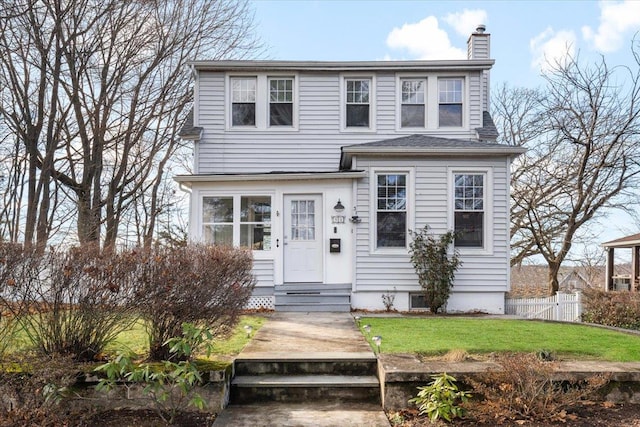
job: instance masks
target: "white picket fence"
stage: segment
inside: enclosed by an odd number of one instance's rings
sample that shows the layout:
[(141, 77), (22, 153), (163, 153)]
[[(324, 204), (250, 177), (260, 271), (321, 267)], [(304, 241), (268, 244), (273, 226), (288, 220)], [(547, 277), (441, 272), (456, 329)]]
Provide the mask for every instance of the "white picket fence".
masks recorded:
[(505, 302), (505, 310), (506, 314), (514, 315), (530, 319), (538, 319), (571, 322), (580, 322), (582, 311), (581, 292), (569, 293), (558, 293), (554, 296), (543, 298), (507, 298)]

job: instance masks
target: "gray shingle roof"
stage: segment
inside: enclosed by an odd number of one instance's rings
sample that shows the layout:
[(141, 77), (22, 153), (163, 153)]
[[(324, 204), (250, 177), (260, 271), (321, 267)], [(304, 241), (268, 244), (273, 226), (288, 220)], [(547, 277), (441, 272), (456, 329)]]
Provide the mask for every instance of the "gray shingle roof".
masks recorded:
[(192, 109), (185, 118), (185, 121), (182, 128), (178, 134), (181, 138), (186, 139), (199, 140), (201, 137), (204, 128), (194, 126), (193, 113)]
[(526, 151), (524, 148), (489, 142), (467, 139), (458, 139), (437, 137), (421, 134), (414, 134), (403, 137), (381, 140), (365, 143), (350, 145), (342, 147), (340, 166), (342, 170), (350, 169), (353, 154), (395, 156), (466, 156), (470, 157), (493, 156), (516, 156)]

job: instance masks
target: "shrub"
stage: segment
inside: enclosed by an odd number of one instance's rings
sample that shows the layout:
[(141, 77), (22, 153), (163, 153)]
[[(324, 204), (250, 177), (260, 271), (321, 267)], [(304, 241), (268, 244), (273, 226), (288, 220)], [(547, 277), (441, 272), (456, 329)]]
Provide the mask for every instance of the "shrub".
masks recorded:
[(584, 291), (582, 320), (586, 322), (628, 329), (640, 330), (640, 294), (635, 292), (621, 291), (617, 292), (611, 291), (607, 292), (600, 290), (592, 289), (588, 289)]
[(432, 423), (441, 418), (447, 421), (451, 421), (455, 418), (460, 418), (464, 416), (464, 409), (461, 405), (466, 402), (471, 397), (470, 393), (458, 389), (455, 378), (445, 373), (432, 376), (433, 380), (429, 385), (422, 387), (418, 387), (419, 393), (416, 397), (408, 401), (417, 405), (421, 415), (427, 414)]
[(430, 310), (434, 314), (447, 303), (453, 284), (455, 272), (461, 264), (457, 251), (454, 251), (451, 255), (448, 253), (449, 247), (454, 243), (455, 232), (449, 231), (437, 238), (427, 232), (430, 227), (426, 226), (418, 232), (411, 232), (413, 240), (410, 244), (411, 261), (418, 276), (418, 280), (423, 290), (426, 302)]
[(126, 330), (135, 319), (134, 307), (130, 304), (132, 293), (130, 275), (136, 264), (124, 254), (104, 253), (98, 247), (85, 246), (64, 251), (52, 251), (42, 254), (28, 253), (20, 267), (15, 269), (15, 278), (10, 302), (4, 301), (5, 307), (13, 305), (14, 315), (36, 349), (46, 355), (63, 355), (72, 357), (75, 361), (91, 361), (122, 331)]
[(138, 287), (136, 291), (141, 312), (145, 318), (150, 342), (150, 360), (168, 360), (179, 356), (170, 352), (166, 341), (181, 334), (183, 323), (205, 324), (213, 330), (214, 334), (219, 335), (229, 332), (236, 323), (252, 292), (255, 280), (251, 272), (252, 258), (250, 251), (218, 246), (191, 245), (184, 247), (159, 248), (136, 253), (138, 266), (135, 276)]
[(17, 303), (14, 297), (16, 285), (16, 272), (21, 264), (28, 258), (28, 255), (23, 249), (21, 245), (4, 242), (0, 242), (0, 360), (4, 357), (6, 350), (15, 334), (16, 328), (16, 321), (26, 310), (26, 305)]
[(502, 369), (489, 372), (465, 379), (472, 387), (476, 395), (482, 396), (483, 400), (473, 405), (474, 414), (482, 418), (488, 418), (498, 423), (508, 420), (522, 419), (539, 422), (546, 421), (565, 421), (566, 410), (605, 385), (610, 377), (600, 374), (585, 379), (561, 382), (554, 380), (555, 363), (542, 361), (535, 354), (508, 354), (499, 356), (497, 360)]
[(162, 366), (154, 366), (147, 364), (135, 365), (131, 354), (125, 353), (119, 353), (117, 357), (95, 369), (96, 372), (104, 372), (108, 377), (99, 381), (96, 390), (107, 392), (113, 389), (117, 383), (123, 380), (130, 382), (140, 382), (146, 384), (142, 392), (148, 396), (154, 404), (157, 414), (164, 420), (167, 425), (172, 425), (175, 417), (185, 406), (192, 406), (203, 410), (205, 402), (199, 394), (194, 391), (195, 387), (203, 382), (199, 371), (192, 361), (192, 357), (199, 349), (206, 348), (208, 357), (211, 353), (213, 334), (209, 329), (196, 327), (191, 324), (183, 324), (182, 336), (169, 339), (166, 344), (169, 348), (169, 352), (185, 359), (179, 362), (163, 361)]

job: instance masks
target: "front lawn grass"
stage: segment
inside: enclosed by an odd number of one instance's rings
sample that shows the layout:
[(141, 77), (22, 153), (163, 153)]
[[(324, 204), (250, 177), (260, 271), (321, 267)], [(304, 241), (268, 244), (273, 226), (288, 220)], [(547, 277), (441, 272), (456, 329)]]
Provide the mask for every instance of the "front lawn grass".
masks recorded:
[(580, 324), (565, 324), (523, 320), (510, 320), (448, 317), (444, 318), (398, 318), (368, 317), (361, 320), (361, 325), (370, 324), (371, 329), (368, 339), (379, 334), (382, 338), (381, 352), (386, 353), (411, 353), (429, 355), (442, 355), (453, 349), (465, 350), (468, 354), (486, 354), (494, 352), (535, 352), (543, 350), (551, 351), (555, 358), (568, 359), (617, 361), (640, 361), (640, 336), (633, 335)]

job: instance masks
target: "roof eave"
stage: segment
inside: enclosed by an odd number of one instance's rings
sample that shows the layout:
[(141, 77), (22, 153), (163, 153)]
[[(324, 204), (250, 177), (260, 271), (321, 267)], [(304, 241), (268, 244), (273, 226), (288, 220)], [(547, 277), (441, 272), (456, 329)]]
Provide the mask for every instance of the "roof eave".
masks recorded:
[(223, 61), (201, 60), (189, 61), (188, 64), (196, 70), (209, 71), (258, 71), (262, 70), (277, 71), (307, 70), (312, 71), (351, 71), (374, 70), (440, 70), (444, 69), (467, 70), (486, 70), (492, 68), (495, 62), (493, 59), (462, 59), (460, 60), (435, 60), (413, 61)]
[(520, 147), (507, 146), (501, 147), (421, 147), (367, 147), (349, 146), (342, 149), (343, 153), (350, 155), (356, 154), (379, 155), (393, 155), (402, 156), (414, 154), (419, 154), (435, 156), (449, 156), (454, 155), (479, 156), (479, 157), (486, 156), (502, 155), (517, 156), (525, 152), (526, 148)]
[(184, 175), (179, 175), (172, 177), (176, 182), (190, 186), (194, 183), (217, 182), (236, 182), (259, 181), (290, 181), (309, 180), (350, 179), (358, 179), (366, 176), (366, 172), (362, 171), (338, 171), (336, 172), (298, 172), (290, 173), (286, 172), (280, 173), (233, 174), (206, 174)]

